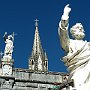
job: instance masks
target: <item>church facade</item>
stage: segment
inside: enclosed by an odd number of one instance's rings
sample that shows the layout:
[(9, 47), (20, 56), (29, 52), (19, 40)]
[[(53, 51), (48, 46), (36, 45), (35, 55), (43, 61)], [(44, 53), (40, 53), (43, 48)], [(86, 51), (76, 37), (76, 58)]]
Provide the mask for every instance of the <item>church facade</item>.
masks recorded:
[[(35, 32), (33, 45), (31, 55), (28, 61), (28, 69), (17, 68), (13, 68), (13, 64), (14, 60), (12, 58), (12, 51), (10, 52), (6, 52), (8, 51), (7, 49), (4, 53), (4, 55), (1, 59), (0, 74), (0, 90), (69, 90), (69, 89), (68, 85), (69, 87), (72, 83), (71, 82), (67, 82), (68, 74), (59, 72), (49, 72), (48, 69), (48, 58), (46, 52), (43, 50), (42, 45), (40, 39), (38, 28), (38, 23), (36, 19), (35, 28)], [(6, 46), (8, 47), (13, 41), (11, 43), (9, 37), (6, 39), (6, 35), (4, 40), (9, 40), (9, 45)], [(14, 35), (13, 33), (12, 40)]]

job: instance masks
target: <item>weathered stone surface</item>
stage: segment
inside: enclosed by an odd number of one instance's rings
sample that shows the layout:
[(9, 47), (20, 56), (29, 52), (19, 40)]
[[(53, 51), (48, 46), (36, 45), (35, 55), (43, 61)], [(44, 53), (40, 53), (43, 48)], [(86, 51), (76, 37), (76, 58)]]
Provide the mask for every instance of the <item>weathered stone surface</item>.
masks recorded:
[(20, 69), (16, 68), (18, 69), (13, 69), (13, 75), (11, 76), (0, 76), (0, 90), (54, 90), (55, 88), (55, 86), (60, 85), (63, 81), (63, 76), (64, 76), (66, 75), (67, 77), (67, 74), (61, 73), (47, 72), (46, 73), (42, 72), (30, 72), (30, 70), (26, 69)]

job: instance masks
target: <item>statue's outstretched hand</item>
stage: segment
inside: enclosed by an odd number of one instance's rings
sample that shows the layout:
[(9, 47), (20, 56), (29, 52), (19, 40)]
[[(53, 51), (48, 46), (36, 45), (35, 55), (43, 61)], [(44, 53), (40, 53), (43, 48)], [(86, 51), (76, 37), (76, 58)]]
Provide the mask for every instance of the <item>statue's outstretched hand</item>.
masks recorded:
[(6, 34), (7, 36), (7, 32), (5, 32), (3, 37), (5, 37)]
[(71, 10), (71, 7), (70, 9), (69, 4), (67, 4), (64, 9), (64, 15), (67, 15), (68, 16)]
[(8, 32), (5, 32), (5, 36), (7, 33)]

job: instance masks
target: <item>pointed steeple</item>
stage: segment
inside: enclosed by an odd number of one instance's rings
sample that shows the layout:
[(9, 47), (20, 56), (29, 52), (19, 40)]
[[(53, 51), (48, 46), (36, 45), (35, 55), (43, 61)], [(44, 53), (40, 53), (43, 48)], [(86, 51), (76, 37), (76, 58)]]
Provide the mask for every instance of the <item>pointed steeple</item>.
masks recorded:
[(43, 53), (43, 51), (40, 39), (38, 28), (38, 20), (36, 18), (35, 22), (36, 20), (35, 25), (35, 32), (34, 39), (33, 48), (33, 52), (32, 52), (35, 56), (35, 54), (39, 54)]
[[(45, 70), (45, 73), (48, 69), (48, 65), (45, 66), (46, 58), (45, 54), (46, 55), (44, 52), (42, 47), (40, 38), (38, 28), (38, 21), (40, 21), (36, 19), (35, 22), (35, 30), (34, 41), (32, 50), (31, 57), (29, 59), (29, 69), (35, 71), (43, 71), (44, 72)], [(48, 58), (47, 61), (48, 63)]]

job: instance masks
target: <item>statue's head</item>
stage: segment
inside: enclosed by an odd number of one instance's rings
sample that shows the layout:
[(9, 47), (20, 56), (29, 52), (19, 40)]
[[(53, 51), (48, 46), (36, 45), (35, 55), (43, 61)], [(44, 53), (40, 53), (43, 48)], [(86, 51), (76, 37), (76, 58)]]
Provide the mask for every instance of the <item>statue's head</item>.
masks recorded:
[(9, 41), (11, 38), (10, 34), (8, 37)]
[(12, 35), (9, 35), (8, 38), (10, 40), (12, 40), (13, 36), (12, 38)]
[(76, 23), (76, 25), (72, 26), (72, 28), (70, 30), (71, 33), (73, 38), (78, 39), (76, 40), (80, 40), (84, 38), (85, 36), (84, 32), (85, 32), (83, 27), (81, 23)]

